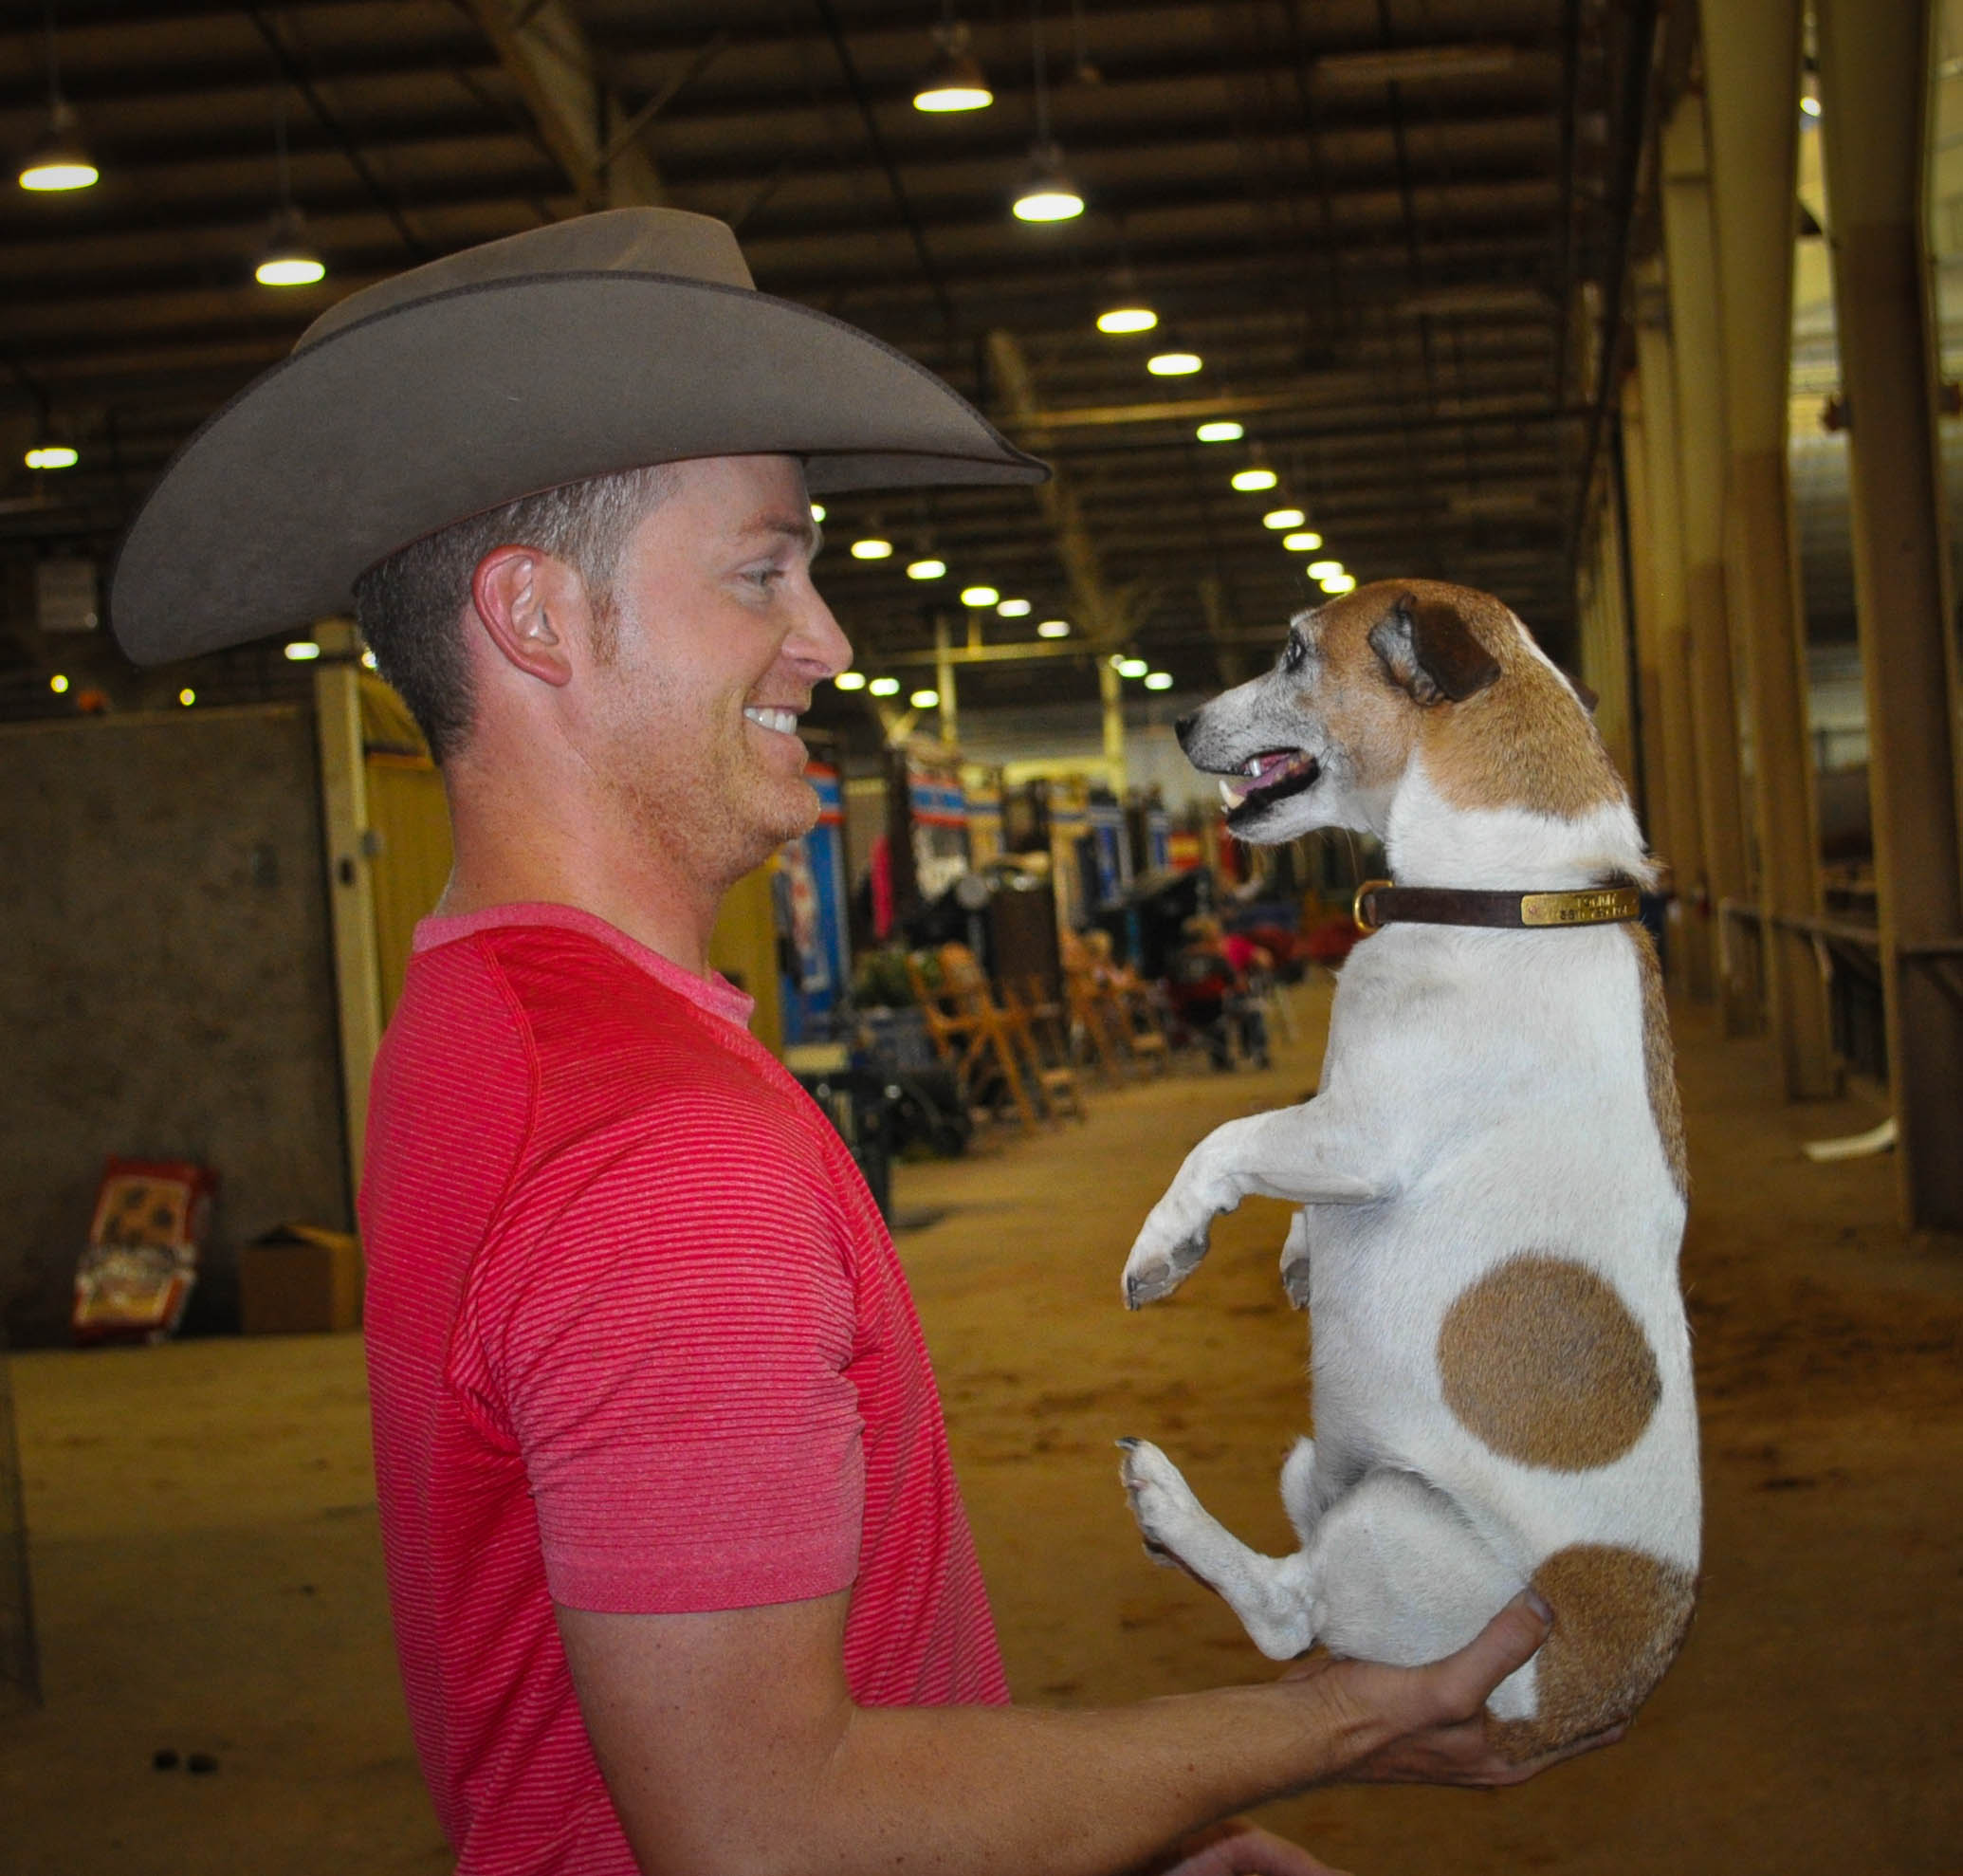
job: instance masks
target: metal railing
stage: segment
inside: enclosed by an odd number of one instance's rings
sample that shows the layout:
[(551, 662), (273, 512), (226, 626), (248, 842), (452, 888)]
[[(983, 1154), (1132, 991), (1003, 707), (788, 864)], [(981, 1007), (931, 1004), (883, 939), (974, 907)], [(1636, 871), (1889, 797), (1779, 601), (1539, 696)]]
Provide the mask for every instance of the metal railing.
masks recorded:
[[(1718, 902), (1725, 942), (1745, 942), (1762, 947), (1766, 925), (1811, 939), (1827, 985), (1833, 1047), (1851, 1068), (1886, 1086), (1888, 1071), (1880, 933), (1877, 926), (1844, 917), (1767, 914), (1755, 903), (1729, 899)], [(1943, 939), (1897, 945), (1895, 953), (1901, 964), (1925, 970), (1952, 997), (1963, 998), (1963, 939)]]

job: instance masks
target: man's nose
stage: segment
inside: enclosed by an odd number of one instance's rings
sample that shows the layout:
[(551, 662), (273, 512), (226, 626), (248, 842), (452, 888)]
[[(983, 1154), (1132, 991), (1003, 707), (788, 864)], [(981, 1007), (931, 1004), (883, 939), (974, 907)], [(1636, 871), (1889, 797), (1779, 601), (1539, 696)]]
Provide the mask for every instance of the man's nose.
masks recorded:
[(821, 668), (819, 674), (824, 677), (834, 676), (851, 666), (853, 654), (852, 646), (826, 602), (814, 592), (810, 606), (786, 649), (802, 662)]

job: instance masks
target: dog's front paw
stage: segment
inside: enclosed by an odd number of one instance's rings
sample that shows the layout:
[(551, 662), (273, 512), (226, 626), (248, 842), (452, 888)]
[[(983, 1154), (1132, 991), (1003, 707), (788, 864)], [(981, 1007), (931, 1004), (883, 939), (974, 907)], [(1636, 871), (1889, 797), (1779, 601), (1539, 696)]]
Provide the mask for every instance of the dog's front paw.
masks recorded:
[(1283, 1286), (1292, 1305), (1297, 1309), (1308, 1309), (1311, 1299), (1311, 1262), (1306, 1211), (1297, 1211), (1291, 1223), (1281, 1254), (1280, 1272)]
[(1168, 1242), (1153, 1231), (1150, 1220), (1134, 1245), (1125, 1267), (1123, 1279), (1126, 1307), (1134, 1310), (1172, 1294), (1205, 1257), (1209, 1235), (1203, 1226), (1197, 1234)]
[(1125, 1438), (1116, 1442), (1125, 1454), (1120, 1475), (1147, 1554), (1162, 1566), (1179, 1569), (1203, 1582), (1182, 1554), (1181, 1539), (1195, 1519), (1206, 1516), (1175, 1464), (1155, 1445), (1143, 1440)]

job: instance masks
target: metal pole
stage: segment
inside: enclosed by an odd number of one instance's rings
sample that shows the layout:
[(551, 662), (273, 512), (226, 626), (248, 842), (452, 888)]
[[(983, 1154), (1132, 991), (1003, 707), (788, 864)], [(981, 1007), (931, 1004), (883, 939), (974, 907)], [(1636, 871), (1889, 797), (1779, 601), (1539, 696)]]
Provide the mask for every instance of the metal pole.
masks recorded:
[[(954, 745), (958, 741), (956, 681), (947, 618), (945, 613), (936, 613), (934, 619), (936, 664), (936, 688), (939, 699), (939, 737), (943, 744)], [(972, 636), (973, 619), (971, 615), (969, 624)]]
[(1937, 371), (1921, 212), (1929, 96), (1927, 0), (1877, 8), (1868, 0), (1817, 0), (1822, 114), (1840, 356), (1847, 412), (1856, 592), (1869, 731), (1869, 768), (1887, 1042), (1899, 1139), (1896, 1168), (1901, 1218), (1912, 1227), (1963, 1229), (1963, 1007), (1954, 975), (1963, 960), (1921, 949), (1963, 940), (1956, 729), (1959, 697), (1934, 397)]
[(1800, 598), (1788, 459), (1788, 426), (1802, 21), (1800, 0), (1702, 0), (1710, 166), (1718, 263), (1728, 439), (1727, 503), (1738, 529), (1738, 619), (1749, 652), (1763, 958), (1769, 1013), (1789, 1098), (1825, 1098), (1839, 1091), (1825, 989), (1813, 940), (1782, 921), (1815, 917), (1821, 910), (1813, 758), (1807, 732), (1804, 608)]
[(1648, 465), (1650, 546), (1645, 568), (1656, 616), (1662, 811), (1651, 836), (1672, 866), (1677, 893), (1677, 943), (1670, 947), (1673, 975), (1693, 999), (1708, 1002), (1714, 993), (1713, 947), (1708, 910), (1695, 901), (1705, 872), (1687, 635), (1677, 393), (1666, 294), (1660, 264), (1651, 261), (1639, 281), (1638, 363), (1642, 392), (1643, 437)]
[(350, 1217), (355, 1220), (361, 1179), (371, 1074), (382, 1033), (382, 997), (373, 884), (374, 839), (369, 821), (359, 668), (354, 658), (358, 642), (351, 624), (322, 622), (313, 635), (329, 655), (314, 671), (316, 724), (335, 968)]
[(1622, 469), (1628, 552), (1634, 577), (1631, 582), (1636, 677), (1634, 686), (1642, 790), (1642, 810), (1651, 851), (1668, 856), (1674, 849), (1669, 787), (1661, 733), (1661, 662), (1659, 608), (1651, 570), (1655, 563), (1646, 420), (1640, 372), (1631, 371), (1623, 382), (1621, 415)]
[(1097, 667), (1103, 713), (1103, 748), (1110, 787), (1121, 802), (1126, 799), (1127, 776), (1122, 678), (1108, 655), (1100, 659)]
[(1676, 372), (1684, 568), (1684, 607), (1704, 873), (1694, 888), (1715, 950), (1715, 979), (1727, 1034), (1749, 1034), (1758, 1023), (1757, 980), (1752, 951), (1725, 929), (1715, 908), (1725, 899), (1743, 900), (1749, 890), (1724, 548), (1725, 414), (1717, 285), (1701, 97), (1687, 92), (1664, 129), (1663, 216)]

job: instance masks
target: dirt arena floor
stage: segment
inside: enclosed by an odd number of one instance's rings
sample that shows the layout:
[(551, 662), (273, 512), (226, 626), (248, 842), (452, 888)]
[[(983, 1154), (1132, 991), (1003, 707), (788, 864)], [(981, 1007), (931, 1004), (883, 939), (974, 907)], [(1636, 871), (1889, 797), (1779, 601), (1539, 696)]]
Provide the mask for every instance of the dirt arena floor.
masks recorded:
[[(1704, 1011), (1676, 1012), (1696, 1191), (1686, 1269), (1705, 1418), (1708, 1518), (1703, 1602), (1685, 1654), (1622, 1745), (1499, 1796), (1386, 1788), (1318, 1792), (1274, 1807), (1272, 1822), (1348, 1870), (1386, 1876), (1550, 1870), (1711, 1876), (1963, 1872), (1963, 1242), (1909, 1242), (1896, 1226), (1887, 1160), (1811, 1166), (1798, 1143), (1862, 1130), (1877, 1116), (1859, 1100), (1789, 1109), (1762, 1042), (1720, 1040)], [(26, 1354), (13, 1359), (47, 1703), (0, 1716), (0, 1871), (35, 1876), (391, 1876), (449, 1862), (413, 1764), (387, 1632), (357, 1337), (190, 1343), (144, 1352)], [(1113, 1439), (1135, 1432), (1162, 1442), (1229, 1526), (1270, 1549), (1289, 1542), (1274, 1480), (1304, 1420), (1304, 1323), (1285, 1306), (1275, 1271), (1284, 1212), (1256, 1201), (1220, 1226), (1211, 1259), (1175, 1300), (1133, 1316), (1118, 1305), (1118, 1273), (1133, 1229), (1185, 1149), (1222, 1118), (1295, 1098), (1312, 1087), (1327, 998), (1306, 990), (1272, 1071), (1214, 1077), (1202, 1070), (1091, 1097), (1091, 1119), (897, 1174), (898, 1236), (940, 1374), (961, 1472), (1018, 1699), (1089, 1705), (1272, 1672), (1206, 1591), (1144, 1558), (1118, 1490)], [(211, 1755), (215, 1770), (152, 1769), (158, 1749)]]

